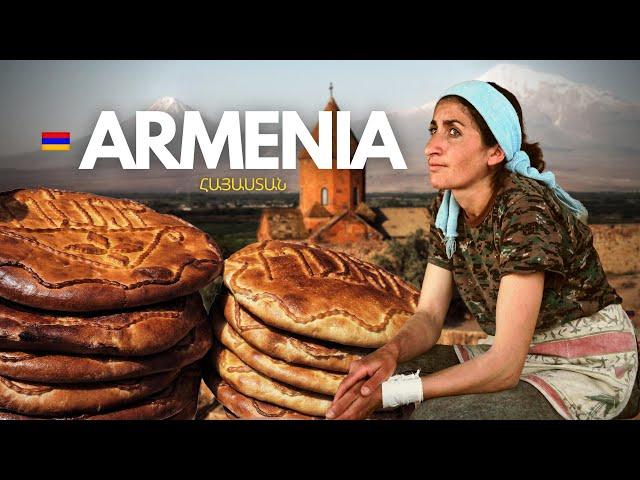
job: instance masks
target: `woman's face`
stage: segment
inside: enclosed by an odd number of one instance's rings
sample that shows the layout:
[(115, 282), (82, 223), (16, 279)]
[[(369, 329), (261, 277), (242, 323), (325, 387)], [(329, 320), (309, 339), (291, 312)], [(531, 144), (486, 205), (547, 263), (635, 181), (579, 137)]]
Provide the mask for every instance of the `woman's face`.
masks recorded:
[(441, 100), (437, 105), (429, 128), (431, 136), (425, 148), (425, 154), (427, 159), (431, 185), (437, 190), (446, 189), (465, 188), (486, 176), (490, 173), (489, 164), (496, 162), (490, 158), (497, 147), (487, 147), (483, 145), (479, 128), (465, 107), (460, 103), (451, 99)]

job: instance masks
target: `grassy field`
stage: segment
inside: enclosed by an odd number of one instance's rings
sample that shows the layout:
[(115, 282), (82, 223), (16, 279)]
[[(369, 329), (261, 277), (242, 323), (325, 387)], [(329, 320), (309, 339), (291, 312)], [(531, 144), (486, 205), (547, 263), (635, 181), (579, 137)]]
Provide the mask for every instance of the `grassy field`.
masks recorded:
[(258, 221), (208, 222), (192, 222), (195, 226), (210, 234), (222, 250), (225, 258), (241, 248), (249, 244), (257, 241), (256, 235), (258, 226)]

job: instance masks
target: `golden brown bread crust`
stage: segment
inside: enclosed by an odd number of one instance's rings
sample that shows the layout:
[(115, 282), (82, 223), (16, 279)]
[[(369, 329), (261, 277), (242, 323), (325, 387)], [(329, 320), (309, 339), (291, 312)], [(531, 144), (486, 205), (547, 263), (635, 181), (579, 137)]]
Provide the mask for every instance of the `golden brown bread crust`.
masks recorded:
[(179, 376), (168, 387), (153, 395), (119, 409), (96, 414), (85, 414), (77, 416), (69, 416), (52, 418), (22, 415), (14, 412), (6, 411), (0, 411), (0, 420), (127, 420), (191, 419), (195, 414), (196, 399), (201, 376), (199, 367), (193, 365), (183, 369)]
[(278, 358), (289, 363), (341, 372), (348, 372), (350, 363), (371, 352), (369, 350), (339, 345), (298, 336), (269, 326), (261, 321), (241, 306), (226, 289), (221, 295), (219, 304), (224, 311), (224, 315), (229, 324), (251, 345), (272, 357)]
[(217, 399), (234, 417), (242, 419), (287, 420), (313, 420), (320, 418), (306, 415), (268, 403), (257, 400), (246, 396), (236, 390), (223, 380), (217, 378), (212, 381), (213, 388), (213, 392)]
[(158, 213), (139, 203), (89, 194), (40, 188), (16, 190), (0, 194), (0, 296), (20, 304), (48, 310), (71, 311), (90, 311), (127, 308), (156, 303), (195, 292), (216, 278), (222, 270), (222, 252), (207, 234), (177, 217)]
[(222, 406), (224, 412), (228, 420), (239, 420), (240, 418), (234, 414), (229, 410), (226, 407)]
[(55, 386), (37, 383), (15, 381), (4, 377), (0, 377), (0, 410), (5, 410), (26, 415), (51, 417), (60, 416), (72, 416), (83, 413), (97, 413), (132, 403), (139, 399), (152, 395), (170, 385), (179, 373), (179, 369), (139, 378), (107, 383), (68, 385), (59, 385)]
[[(220, 377), (238, 391), (247, 396), (293, 410), (307, 415), (324, 417), (332, 402), (331, 397), (290, 387), (269, 378), (253, 369), (243, 362), (232, 352), (215, 341), (211, 354), (214, 367)], [(214, 370), (205, 372), (205, 382), (213, 389), (213, 380)]]
[(212, 309), (213, 326), (215, 337), (241, 360), (252, 368), (270, 378), (305, 390), (333, 396), (346, 375), (308, 367), (292, 365), (281, 360), (272, 358), (256, 349), (247, 342), (229, 325), (221, 314)]
[(170, 302), (120, 312), (93, 314), (56, 314), (13, 304), (0, 300), (0, 349), (33, 351), (33, 350), (96, 355), (132, 356), (149, 355), (167, 350), (177, 343), (197, 324), (207, 317), (200, 294), (197, 292)]
[(414, 312), (420, 293), (412, 286), (398, 277), (375, 265), (361, 261), (352, 256), (307, 244), (281, 241), (267, 241), (250, 245), (236, 252), (225, 261), (224, 282), (239, 303), (266, 323), (299, 334), (347, 345), (376, 348), (388, 342)]
[(170, 421), (179, 420), (195, 420), (196, 413), (197, 407), (197, 402), (193, 401), (192, 402), (176, 414), (170, 417), (166, 418), (166, 420), (172, 420)]
[(212, 334), (210, 322), (205, 318), (181, 340), (167, 351), (141, 357), (122, 357), (84, 356), (34, 352), (14, 351), (0, 351), (0, 375), (21, 381), (56, 384), (69, 383), (88, 383), (107, 382), (145, 376), (170, 370), (178, 369), (195, 362), (203, 357), (212, 346)]
[(87, 420), (155, 420), (167, 419), (188, 409), (188, 412), (194, 411), (191, 417), (195, 416), (195, 406), (197, 402), (198, 390), (201, 378), (201, 369), (195, 364), (183, 369), (179, 377), (167, 388), (129, 407), (98, 415), (86, 416)]
[(238, 418), (234, 415), (220, 403), (216, 401), (215, 404), (206, 409), (198, 409), (196, 416), (196, 420), (210, 421), (227, 420), (235, 420)]

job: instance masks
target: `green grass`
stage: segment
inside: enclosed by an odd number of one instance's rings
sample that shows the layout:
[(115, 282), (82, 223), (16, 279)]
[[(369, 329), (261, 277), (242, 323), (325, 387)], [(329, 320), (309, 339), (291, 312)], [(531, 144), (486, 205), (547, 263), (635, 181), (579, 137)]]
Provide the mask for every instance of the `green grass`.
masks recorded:
[(222, 250), (224, 257), (226, 258), (236, 251), (249, 244), (257, 241), (256, 235), (259, 221), (227, 221), (225, 222), (193, 222), (194, 225), (212, 236), (212, 237)]

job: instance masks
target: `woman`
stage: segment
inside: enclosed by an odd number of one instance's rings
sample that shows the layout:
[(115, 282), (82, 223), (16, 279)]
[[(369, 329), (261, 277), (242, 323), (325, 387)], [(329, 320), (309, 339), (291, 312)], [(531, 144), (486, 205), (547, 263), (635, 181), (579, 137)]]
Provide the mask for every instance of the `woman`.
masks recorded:
[[(431, 137), (425, 149), (432, 186), (440, 191), (431, 206), (429, 257), (417, 311), (390, 342), (354, 364), (336, 394), (326, 418), (345, 419), (364, 418), (378, 408), (420, 402), (410, 416), (416, 419), (480, 418), (513, 419), (608, 419), (623, 415), (625, 407), (636, 408), (638, 353), (633, 326), (621, 305), (622, 299), (608, 283), (586, 222), (586, 209), (557, 185), (553, 173), (543, 172), (545, 165), (539, 145), (526, 142), (520, 105), (514, 95), (494, 83), (472, 81), (453, 86), (438, 100), (430, 127)], [(467, 307), (490, 337), (484, 345), (446, 347), (437, 344), (452, 296), (454, 281)], [(392, 375), (397, 372), (419, 369), (412, 375)]]

